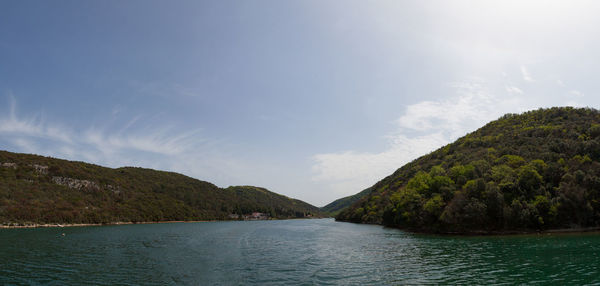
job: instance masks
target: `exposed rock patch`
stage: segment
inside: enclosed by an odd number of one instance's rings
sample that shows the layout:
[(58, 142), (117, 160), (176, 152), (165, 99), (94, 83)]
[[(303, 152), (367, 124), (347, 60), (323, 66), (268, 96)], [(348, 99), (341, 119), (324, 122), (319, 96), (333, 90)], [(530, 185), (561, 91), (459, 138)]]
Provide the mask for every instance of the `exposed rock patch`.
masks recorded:
[(15, 163), (6, 162), (4, 163), (0, 163), (0, 167), (1, 166), (5, 168), (11, 168), (15, 169), (17, 168), (17, 164)]
[(115, 186), (108, 184), (107, 186), (106, 184), (106, 189), (107, 189), (112, 192), (116, 194), (119, 194), (121, 192), (121, 188), (119, 186)]
[(94, 191), (100, 190), (100, 189), (99, 185), (94, 182), (87, 180), (82, 180), (65, 177), (55, 176), (52, 179), (56, 184), (66, 186), (69, 188), (74, 189), (96, 190)]
[(37, 173), (40, 174), (44, 175), (48, 174), (48, 166), (36, 164), (29, 165), (34, 168)]

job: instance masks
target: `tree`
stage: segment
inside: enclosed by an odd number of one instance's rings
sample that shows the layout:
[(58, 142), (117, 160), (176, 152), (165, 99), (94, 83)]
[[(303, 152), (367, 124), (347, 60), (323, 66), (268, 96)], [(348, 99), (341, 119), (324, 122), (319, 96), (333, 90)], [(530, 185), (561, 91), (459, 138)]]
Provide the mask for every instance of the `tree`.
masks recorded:
[(455, 184), (453, 180), (446, 176), (436, 176), (431, 179), (430, 185), (429, 194), (439, 194), (443, 196), (444, 200), (451, 200), (453, 191), (456, 189)]
[(468, 197), (478, 198), (478, 199), (482, 198), (483, 194), (484, 190), (485, 192), (486, 185), (483, 179), (479, 178), (475, 180), (471, 180), (467, 181), (463, 187), (463, 190)]
[(536, 194), (542, 193), (541, 187), (543, 186), (544, 181), (541, 175), (537, 172), (535, 168), (530, 165), (526, 165), (519, 168), (518, 177), (518, 185), (521, 190), (523, 195), (528, 198), (532, 198)]
[(468, 180), (473, 179), (475, 174), (475, 167), (469, 164), (465, 165), (458, 164), (449, 169), (450, 178), (457, 183), (457, 184), (462, 186)]
[(422, 198), (420, 194), (414, 189), (410, 188), (405, 188), (392, 195), (391, 199), (395, 206), (394, 212), (397, 214), (394, 222), (399, 225), (412, 226), (418, 225), (420, 221), (420, 211), (422, 208)]
[(406, 187), (415, 191), (420, 194), (428, 194), (432, 180), (431, 176), (427, 173), (420, 171), (422, 172), (419, 172), (407, 182), (407, 186)]
[(423, 209), (426, 213), (428, 222), (436, 222), (439, 218), (443, 211), (445, 206), (445, 203), (441, 195), (437, 194), (436, 194), (423, 205)]

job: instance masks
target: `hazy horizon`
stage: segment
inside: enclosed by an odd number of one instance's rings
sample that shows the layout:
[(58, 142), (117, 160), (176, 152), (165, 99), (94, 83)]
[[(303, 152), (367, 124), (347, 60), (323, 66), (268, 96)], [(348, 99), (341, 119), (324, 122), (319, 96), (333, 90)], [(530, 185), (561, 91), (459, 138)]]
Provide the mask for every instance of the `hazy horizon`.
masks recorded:
[(0, 149), (44, 155), (113, 167), (136, 166), (177, 172), (224, 187), (231, 185), (254, 185), (319, 206), (342, 197), (358, 193), (413, 159), (430, 152), (503, 115), (551, 106), (600, 107), (600, 97), (595, 96), (600, 84), (594, 76), (599, 70), (597, 51), (600, 46), (598, 35), (600, 3), (591, 1), (279, 1), (232, 1), (0, 1)]

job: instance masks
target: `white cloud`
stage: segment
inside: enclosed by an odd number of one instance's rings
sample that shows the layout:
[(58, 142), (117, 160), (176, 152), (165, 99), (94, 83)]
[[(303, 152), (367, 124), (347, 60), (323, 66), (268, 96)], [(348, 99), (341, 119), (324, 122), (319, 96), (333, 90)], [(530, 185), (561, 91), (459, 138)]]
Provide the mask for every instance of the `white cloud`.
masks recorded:
[(82, 138), (82, 143), (86, 143), (91, 145), (105, 154), (114, 154), (122, 151), (133, 150), (154, 153), (162, 155), (178, 155), (191, 150), (195, 145), (200, 144), (203, 140), (199, 135), (199, 131), (194, 131), (174, 134), (165, 129), (153, 131), (128, 133), (125, 135), (121, 133), (113, 134), (94, 129), (89, 129), (84, 134)]
[(346, 196), (357, 192), (369, 186), (388, 175), (395, 169), (420, 155), (425, 154), (447, 143), (447, 139), (440, 133), (410, 138), (400, 135), (393, 138), (388, 150), (378, 153), (361, 153), (353, 151), (339, 152), (341, 153), (318, 154), (313, 157), (315, 163), (312, 168), (315, 175), (313, 178), (314, 181), (328, 184), (332, 191), (339, 196)]
[(566, 103), (564, 103), (568, 106), (577, 107), (583, 107), (586, 105), (581, 102), (581, 100), (585, 100), (584, 99), (585, 94), (578, 90), (570, 90), (566, 95)]
[(568, 92), (569, 96), (578, 98), (583, 97), (584, 97), (584, 94), (581, 92), (577, 90), (572, 90)]
[(577, 90), (570, 90), (567, 94), (566, 99), (567, 97), (566, 104), (567, 106), (578, 107), (583, 107), (586, 105), (582, 103), (581, 104), (580, 100), (583, 100), (585, 95), (581, 92)]
[(354, 194), (372, 185), (405, 164), (417, 158), (445, 145), (495, 119), (508, 112), (514, 112), (514, 106), (524, 106), (518, 97), (503, 97), (495, 96), (488, 92), (487, 83), (478, 79), (468, 81), (455, 83), (449, 85), (456, 90), (456, 96), (447, 99), (436, 101), (425, 101), (410, 105), (406, 107), (404, 113), (397, 121), (397, 130), (388, 136), (389, 142), (388, 148), (380, 152), (367, 152), (347, 151), (334, 153), (318, 154), (313, 156), (314, 164), (312, 168), (314, 181), (327, 184), (336, 193), (341, 196)]
[(505, 86), (506, 91), (512, 94), (523, 94), (523, 91), (519, 88), (515, 86), (507, 86), (509, 85)]
[(296, 178), (283, 168), (256, 159), (253, 154), (235, 152), (237, 146), (223, 141), (205, 137), (201, 130), (181, 130), (173, 125), (151, 126), (138, 115), (122, 124), (114, 120), (107, 120), (104, 126), (95, 126), (79, 130), (73, 130), (48, 120), (42, 120), (40, 116), (24, 116), (17, 114), (16, 101), (12, 98), (9, 112), (0, 113), (0, 148), (15, 152), (22, 152), (92, 163), (110, 167), (135, 166), (177, 172), (224, 187), (231, 185), (253, 185), (266, 187), (278, 193), (306, 200), (306, 184), (311, 184), (310, 180)]
[(238, 162), (232, 157), (222, 153), (216, 146), (224, 147), (220, 143), (203, 137), (200, 130), (178, 131), (172, 126), (166, 126), (158, 127), (154, 126), (140, 127), (140, 117), (135, 117), (122, 127), (114, 128), (108, 125), (101, 128), (94, 127), (76, 131), (54, 123), (43, 120), (38, 116), (23, 117), (17, 114), (16, 100), (11, 96), (9, 111), (3, 118), (0, 114), (0, 143), (11, 151), (31, 153), (50, 156), (73, 160), (80, 160), (112, 167), (131, 166), (139, 166), (179, 172), (201, 179), (224, 185), (231, 182), (239, 182), (243, 179), (236, 179), (236, 174), (251, 174), (251, 168), (257, 166)]
[(530, 82), (532, 82), (534, 81), (530, 74), (525, 66), (521, 66), (521, 73), (523, 77), (523, 80)]
[(0, 118), (0, 134), (17, 134), (59, 141), (67, 143), (72, 142), (69, 130), (59, 126), (50, 126), (43, 124), (43, 122), (35, 117), (24, 119), (19, 119), (17, 115), (17, 109), (16, 100), (11, 95), (10, 100), (10, 108), (8, 113), (8, 117)]
[(37, 146), (30, 140), (23, 138), (17, 138), (12, 140), (11, 140), (14, 145), (17, 146), (26, 153), (35, 153), (36, 150), (38, 150)]
[[(123, 152), (132, 151), (154, 153), (160, 155), (179, 155), (200, 145), (205, 141), (200, 135), (198, 130), (177, 133), (168, 131), (172, 128), (132, 130), (128, 129), (138, 118), (134, 118), (118, 132), (105, 132), (94, 128), (90, 128), (82, 132), (75, 132), (65, 127), (56, 124), (44, 122), (36, 117), (22, 118), (17, 115), (16, 108), (16, 102), (13, 97), (11, 101), (9, 116), (4, 118), (0, 118), (0, 134), (9, 135), (15, 145), (28, 152), (44, 151), (34, 148), (33, 141), (45, 140), (49, 144), (55, 144), (60, 146), (59, 150), (69, 150), (65, 155), (79, 154), (86, 158), (94, 158), (98, 157), (87, 153), (96, 154), (100, 152), (108, 158), (120, 158)], [(121, 161), (108, 159), (106, 161)], [(72, 150), (79, 150), (78, 153)]]

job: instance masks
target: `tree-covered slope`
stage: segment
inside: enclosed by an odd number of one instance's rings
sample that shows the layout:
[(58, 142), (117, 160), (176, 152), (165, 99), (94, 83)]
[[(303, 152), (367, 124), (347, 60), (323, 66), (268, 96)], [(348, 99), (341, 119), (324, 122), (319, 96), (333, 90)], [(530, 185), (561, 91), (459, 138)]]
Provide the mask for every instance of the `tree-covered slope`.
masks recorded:
[(404, 166), (372, 187), (373, 191), (339, 214), (336, 219), (344, 221), (375, 223), (420, 231), (445, 232), (465, 232), (531, 230), (557, 228), (594, 227), (600, 226), (600, 112), (593, 109), (576, 109), (567, 107), (535, 110), (521, 114), (508, 114), (461, 138), (454, 142)]
[(105, 223), (121, 221), (128, 222), (183, 220), (214, 220), (229, 219), (230, 214), (242, 215), (257, 212), (267, 213), (276, 218), (292, 218), (319, 214), (318, 208), (304, 202), (286, 197), (258, 187), (231, 187), (223, 189), (210, 183), (198, 180), (176, 173), (129, 167), (115, 169), (79, 162), (75, 162), (34, 155), (22, 154), (0, 151), (0, 223), (15, 222), (46, 223)]
[(335, 216), (341, 212), (345, 208), (350, 206), (363, 197), (369, 194), (372, 188), (368, 188), (364, 190), (354, 195), (353, 195), (338, 199), (321, 208), (320, 209), (322, 213), (332, 216)]

